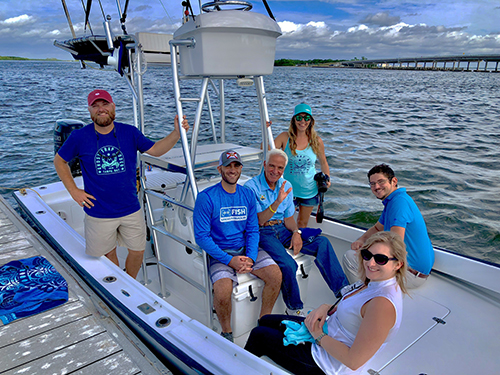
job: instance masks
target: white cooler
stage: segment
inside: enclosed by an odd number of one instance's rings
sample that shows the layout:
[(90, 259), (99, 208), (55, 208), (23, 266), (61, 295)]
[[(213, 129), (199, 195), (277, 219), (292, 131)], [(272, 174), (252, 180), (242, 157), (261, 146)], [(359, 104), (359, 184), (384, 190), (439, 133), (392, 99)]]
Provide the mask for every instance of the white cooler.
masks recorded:
[[(248, 332), (257, 325), (261, 308), (262, 298), (263, 281), (248, 274), (238, 275), (239, 285), (233, 288), (232, 299), (232, 307), (231, 324), (234, 338), (236, 338)], [(298, 265), (297, 276), (301, 297), (306, 296), (309, 277), (308, 276), (313, 265), (314, 257), (302, 254), (298, 254), (295, 258)], [(286, 308), (280, 293), (273, 309), (273, 313), (278, 314), (284, 314)]]

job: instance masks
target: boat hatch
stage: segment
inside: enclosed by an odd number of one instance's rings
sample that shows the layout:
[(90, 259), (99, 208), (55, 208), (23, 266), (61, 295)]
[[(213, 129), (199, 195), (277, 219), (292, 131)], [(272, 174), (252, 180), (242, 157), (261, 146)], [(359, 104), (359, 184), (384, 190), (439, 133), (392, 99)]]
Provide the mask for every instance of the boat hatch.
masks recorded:
[(444, 329), (441, 327), (446, 327), (446, 318), (450, 312), (448, 308), (434, 301), (420, 295), (416, 292), (410, 290), (411, 297), (405, 296), (403, 304), (403, 317), (400, 329), (395, 338), (391, 341), (376, 355), (369, 361), (366, 367), (367, 373), (371, 375), (384, 374), (383, 370), (387, 368), (389, 374), (391, 371), (391, 363), (397, 363), (397, 358), (407, 351), (430, 331), (433, 329)]

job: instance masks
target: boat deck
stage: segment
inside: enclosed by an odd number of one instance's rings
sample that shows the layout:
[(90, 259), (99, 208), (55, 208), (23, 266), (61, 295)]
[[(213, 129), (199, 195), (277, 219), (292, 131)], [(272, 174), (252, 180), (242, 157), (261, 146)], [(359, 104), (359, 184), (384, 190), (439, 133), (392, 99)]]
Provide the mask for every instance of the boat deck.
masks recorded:
[(57, 254), (49, 252), (49, 246), (23, 221), (19, 217), (0, 196), (0, 265), (16, 260), (41, 255), (51, 263), (67, 281), (69, 288), (69, 300), (60, 306), (26, 318), (16, 320), (6, 325), (0, 326), (0, 374), (106, 374), (172, 374), (169, 370), (149, 351), (85, 284), (62, 260)]

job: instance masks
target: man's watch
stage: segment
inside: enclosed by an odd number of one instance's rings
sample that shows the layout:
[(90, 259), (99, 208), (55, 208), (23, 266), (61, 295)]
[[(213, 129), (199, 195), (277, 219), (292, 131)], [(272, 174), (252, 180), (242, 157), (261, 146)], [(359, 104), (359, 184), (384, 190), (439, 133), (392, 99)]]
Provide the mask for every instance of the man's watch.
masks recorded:
[(292, 232), (294, 233), (298, 233), (300, 236), (302, 233), (303, 232), (299, 229), (297, 229)]

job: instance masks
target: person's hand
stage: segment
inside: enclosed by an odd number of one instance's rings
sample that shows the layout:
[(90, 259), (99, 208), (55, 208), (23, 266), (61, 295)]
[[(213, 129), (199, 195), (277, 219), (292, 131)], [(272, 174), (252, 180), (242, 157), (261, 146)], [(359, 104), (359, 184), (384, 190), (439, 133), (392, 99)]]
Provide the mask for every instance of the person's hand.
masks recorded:
[(301, 236), (298, 232), (294, 232), (292, 236), (290, 245), (289, 249), (293, 249), (293, 251), (294, 255), (300, 254), (299, 253), (302, 248), (303, 243), (302, 240)]
[(323, 331), (323, 327), (326, 320), (327, 315), (330, 305), (324, 304), (319, 307), (308, 314), (304, 322), (307, 328), (313, 337), (313, 338), (317, 338)]
[(73, 199), (77, 202), (79, 206), (89, 208), (94, 207), (94, 203), (91, 201), (97, 199), (93, 196), (85, 192), (84, 190), (78, 188), (70, 192), (71, 195)]
[(270, 120), (268, 121), (266, 121), (266, 126), (269, 127), (272, 125), (272, 121)]
[(351, 245), (351, 249), (354, 250), (359, 250), (364, 244), (364, 242), (358, 239), (359, 240), (354, 241)]
[[(182, 125), (183, 129), (187, 132), (189, 129), (189, 125), (185, 115), (183, 115)], [(174, 119), (174, 122), (175, 130), (180, 133), (179, 122), (179, 118), (177, 114)]]
[(285, 180), (284, 180), (278, 193), (277, 201), (280, 205), (284, 200), (289, 195), (292, 190), (292, 187), (290, 187), (286, 192), (285, 189), (285, 185), (287, 181)]
[(331, 182), (329, 179), (327, 182), (327, 188), (330, 188), (331, 184)]
[(234, 269), (235, 269), (237, 273), (243, 274), (245, 273), (249, 273), (253, 271), (253, 261), (251, 258), (244, 256), (234, 256), (231, 260), (228, 265)]

